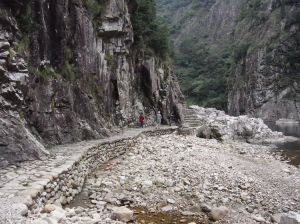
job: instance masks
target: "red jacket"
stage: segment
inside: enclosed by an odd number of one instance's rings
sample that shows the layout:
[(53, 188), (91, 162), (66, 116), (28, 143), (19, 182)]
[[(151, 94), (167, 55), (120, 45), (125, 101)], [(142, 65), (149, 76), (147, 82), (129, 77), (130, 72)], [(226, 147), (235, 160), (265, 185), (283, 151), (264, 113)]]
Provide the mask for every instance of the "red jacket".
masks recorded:
[(139, 117), (139, 121), (142, 122), (144, 122), (144, 115), (142, 113)]

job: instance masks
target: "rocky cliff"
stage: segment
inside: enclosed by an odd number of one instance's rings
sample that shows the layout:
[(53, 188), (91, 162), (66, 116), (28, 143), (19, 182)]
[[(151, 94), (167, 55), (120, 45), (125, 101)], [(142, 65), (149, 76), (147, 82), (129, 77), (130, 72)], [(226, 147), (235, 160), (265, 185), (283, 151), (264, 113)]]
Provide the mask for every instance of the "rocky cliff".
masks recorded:
[(229, 83), (228, 109), (230, 114), (234, 115), (247, 114), (267, 120), (276, 120), (284, 118), (300, 120), (300, 72), (299, 68), (300, 50), (300, 38), (299, 34), (300, 22), (300, 5), (298, 1), (285, 1), (271, 0), (264, 3), (245, 8), (245, 13), (238, 21), (233, 32), (233, 38), (237, 45), (234, 54), (234, 61), (232, 65), (232, 72)]
[(174, 112), (178, 119), (181, 119), (184, 100), (172, 70), (168, 64), (156, 57), (148, 55), (135, 47), (130, 15), (137, 7), (135, 0), (86, 1), (76, 0), (50, 1), (52, 0), (35, 1), (1, 0), (0, 5), (0, 109), (0, 165), (4, 166), (21, 161), (39, 158), (47, 154), (44, 147), (54, 145), (109, 136), (116, 126), (120, 127), (136, 124), (139, 112), (145, 112), (147, 124), (153, 122), (156, 111), (161, 110), (165, 118), (170, 111)]

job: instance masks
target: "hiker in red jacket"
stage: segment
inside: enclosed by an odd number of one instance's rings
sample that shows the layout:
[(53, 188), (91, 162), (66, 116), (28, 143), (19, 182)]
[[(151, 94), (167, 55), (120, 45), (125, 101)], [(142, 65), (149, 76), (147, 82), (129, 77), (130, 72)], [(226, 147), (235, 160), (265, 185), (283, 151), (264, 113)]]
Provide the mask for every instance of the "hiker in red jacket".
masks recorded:
[(144, 124), (144, 116), (142, 112), (141, 112), (139, 117), (140, 127), (143, 128)]

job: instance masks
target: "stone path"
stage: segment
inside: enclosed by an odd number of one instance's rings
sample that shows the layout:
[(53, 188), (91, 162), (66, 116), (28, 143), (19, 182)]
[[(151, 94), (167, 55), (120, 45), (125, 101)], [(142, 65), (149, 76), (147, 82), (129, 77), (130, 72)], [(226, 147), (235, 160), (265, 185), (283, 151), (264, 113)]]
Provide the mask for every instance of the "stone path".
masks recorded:
[[(154, 130), (151, 126), (150, 128), (138, 129), (126, 129), (121, 133), (111, 137), (104, 139), (85, 141), (73, 144), (57, 146), (50, 149), (51, 156), (45, 160), (41, 160), (26, 162), (23, 163), (19, 166), (11, 166), (5, 169), (0, 170), (0, 220), (3, 220), (2, 216), (7, 215), (10, 205), (16, 202), (24, 204), (31, 208), (34, 199), (39, 194), (44, 191), (46, 185), (61, 174), (68, 172), (73, 166), (77, 162), (92, 148), (103, 144), (115, 142), (124, 139), (129, 139), (137, 136), (143, 132), (150, 132)], [(177, 127), (162, 126), (160, 130), (175, 130)]]

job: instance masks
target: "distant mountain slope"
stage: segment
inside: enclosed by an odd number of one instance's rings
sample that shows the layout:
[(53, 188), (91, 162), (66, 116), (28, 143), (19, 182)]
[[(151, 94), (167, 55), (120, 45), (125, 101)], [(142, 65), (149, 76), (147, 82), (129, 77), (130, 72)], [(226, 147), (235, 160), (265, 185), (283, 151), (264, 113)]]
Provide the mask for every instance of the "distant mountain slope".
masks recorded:
[(175, 65), (177, 69), (177, 74), (183, 91), (187, 97), (187, 101), (205, 106), (216, 107), (216, 108), (226, 110), (227, 106), (227, 84), (226, 80), (229, 73), (230, 63), (229, 59), (230, 57), (229, 41), (231, 32), (235, 24), (235, 18), (237, 17), (239, 9), (244, 0), (224, 0), (220, 1), (216, 0), (157, 0), (157, 7), (159, 12), (169, 23), (172, 42), (174, 49), (173, 56)]
[(173, 57), (180, 83), (188, 101), (205, 106), (211, 106), (220, 109), (227, 109), (231, 115), (248, 114), (270, 120), (274, 120), (282, 118), (300, 119), (300, 102), (300, 90), (299, 86), (300, 76), (300, 70), (299, 66), (300, 56), (299, 46), (300, 42), (299, 32), (300, 16), (300, 2), (296, 0), (157, 0), (158, 11), (169, 23), (174, 52)]

